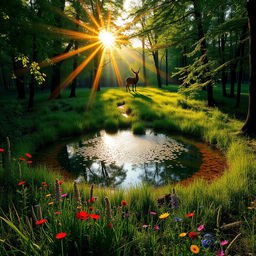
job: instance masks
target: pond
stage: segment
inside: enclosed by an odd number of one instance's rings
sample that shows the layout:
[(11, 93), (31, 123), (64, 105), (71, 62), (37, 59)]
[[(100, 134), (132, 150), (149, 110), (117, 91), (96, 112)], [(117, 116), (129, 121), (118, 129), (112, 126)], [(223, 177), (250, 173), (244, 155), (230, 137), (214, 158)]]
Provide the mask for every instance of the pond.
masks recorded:
[[(103, 130), (95, 134), (64, 140), (54, 144), (39, 152), (37, 160), (38, 164), (47, 166), (54, 170), (59, 172), (67, 178), (71, 178), (79, 182), (84, 182), (96, 184), (99, 186), (126, 188), (143, 184), (155, 186), (160, 186), (175, 182), (187, 180), (201, 171), (204, 175), (209, 172), (209, 167), (216, 175), (216, 171), (223, 171), (225, 160), (220, 152), (206, 144), (177, 134), (167, 135), (149, 130), (146, 131), (145, 135), (135, 135), (129, 130), (121, 130), (114, 134), (109, 134)], [(204, 170), (200, 170), (202, 166), (204, 166)], [(207, 162), (203, 161), (207, 158)]]

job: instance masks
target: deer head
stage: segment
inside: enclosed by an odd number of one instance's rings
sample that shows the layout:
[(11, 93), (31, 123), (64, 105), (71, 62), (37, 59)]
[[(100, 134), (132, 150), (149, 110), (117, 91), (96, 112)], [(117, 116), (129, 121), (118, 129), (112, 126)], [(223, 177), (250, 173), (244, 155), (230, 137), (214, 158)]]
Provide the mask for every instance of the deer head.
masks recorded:
[(135, 71), (131, 68), (131, 71), (137, 75), (139, 74), (140, 68), (139, 69), (137, 72)]

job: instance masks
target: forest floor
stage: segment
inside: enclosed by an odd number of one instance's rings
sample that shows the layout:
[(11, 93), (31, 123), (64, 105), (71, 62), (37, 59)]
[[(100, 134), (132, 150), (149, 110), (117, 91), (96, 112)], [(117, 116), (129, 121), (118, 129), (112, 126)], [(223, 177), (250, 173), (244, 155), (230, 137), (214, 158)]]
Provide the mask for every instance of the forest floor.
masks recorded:
[[(0, 247), (0, 255), (39, 255), (43, 249), (45, 255), (81, 255), (86, 252), (95, 255), (193, 255), (200, 251), (197, 255), (237, 255), (253, 255), (256, 251), (255, 214), (256, 185), (256, 168), (255, 153), (248, 145), (248, 138), (243, 137), (239, 132), (245, 117), (247, 92), (243, 92), (239, 109), (234, 109), (235, 100), (230, 98), (222, 99), (220, 88), (215, 89), (217, 108), (207, 108), (202, 94), (196, 99), (187, 99), (175, 92), (176, 87), (170, 85), (168, 89), (138, 88), (137, 92), (128, 93), (119, 89), (103, 89), (94, 97), (90, 97), (90, 91), (78, 90), (76, 98), (67, 98), (68, 92), (64, 92), (61, 99), (48, 102), (46, 93), (39, 94), (36, 98), (34, 112), (26, 112), (26, 101), (19, 101), (8, 96), (0, 100), (2, 108), (1, 115), (0, 148), (6, 150), (1, 153), (5, 164), (0, 169), (1, 190), (0, 201), (5, 213), (1, 214)], [(31, 160), (27, 154), (33, 154), (38, 149), (61, 138), (102, 129), (113, 132), (125, 128), (131, 128), (134, 133), (143, 133), (147, 127), (162, 132), (176, 131), (189, 136), (195, 136), (219, 148), (226, 155), (227, 167), (223, 175), (214, 182), (207, 185), (203, 180), (197, 180), (188, 186), (175, 185), (179, 201), (177, 209), (170, 209), (165, 205), (158, 207), (156, 198), (172, 191), (172, 185), (164, 186), (155, 190), (149, 187), (140, 187), (127, 190), (117, 190), (94, 188), (93, 194), (89, 186), (78, 184), (81, 196), (77, 196), (77, 188), (73, 193), (73, 183), (68, 181), (58, 186), (54, 179), (62, 180), (61, 176), (42, 167), (32, 167), (20, 158)], [(12, 159), (6, 163), (8, 149), (3, 140), (7, 135), (10, 139)], [(112, 205), (110, 218), (109, 211), (105, 212), (105, 199), (107, 195)], [(59, 187), (68, 196), (58, 200)], [(55, 233), (66, 233), (66, 237), (62, 239), (55, 239)], [(35, 221), (41, 219), (47, 220), (38, 225)], [(85, 211), (90, 214), (82, 217)], [(122, 111), (117, 107), (123, 105)], [(95, 197), (96, 201), (90, 200)]]

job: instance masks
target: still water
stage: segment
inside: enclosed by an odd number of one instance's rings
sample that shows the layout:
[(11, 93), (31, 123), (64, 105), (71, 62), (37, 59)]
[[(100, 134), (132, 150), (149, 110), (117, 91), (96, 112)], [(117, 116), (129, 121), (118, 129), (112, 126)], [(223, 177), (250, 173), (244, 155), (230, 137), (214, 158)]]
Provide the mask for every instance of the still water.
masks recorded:
[(67, 140), (57, 143), (49, 147), (40, 153), (42, 157), (38, 164), (45, 164), (56, 171), (61, 171), (64, 176), (68, 176), (78, 181), (97, 184), (99, 186), (104, 186), (124, 188), (139, 185), (143, 183), (155, 186), (161, 186), (172, 182), (176, 182), (192, 176), (194, 172), (198, 171), (202, 162), (202, 156), (195, 144), (193, 140), (177, 135), (167, 135), (147, 130), (145, 135), (135, 135), (129, 130), (121, 130), (114, 134), (108, 134), (103, 130), (95, 134)]

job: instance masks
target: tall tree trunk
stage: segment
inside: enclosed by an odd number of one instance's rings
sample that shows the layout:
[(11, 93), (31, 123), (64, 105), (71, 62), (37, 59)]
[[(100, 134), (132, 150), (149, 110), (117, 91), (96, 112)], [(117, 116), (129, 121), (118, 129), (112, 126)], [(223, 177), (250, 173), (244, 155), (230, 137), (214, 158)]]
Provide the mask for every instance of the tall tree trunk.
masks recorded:
[(20, 61), (18, 61), (18, 64), (15, 60), (15, 58), (13, 55), (12, 57), (13, 71), (15, 76), (16, 76), (15, 82), (16, 82), (17, 93), (18, 99), (25, 99), (25, 90), (24, 75), (21, 71), (18, 75), (18, 73), (17, 71), (22, 68)]
[(147, 87), (148, 84), (147, 79), (146, 66), (146, 62), (145, 47), (145, 39), (143, 36), (142, 41), (142, 55), (143, 71), (144, 83), (144, 87)]
[[(206, 66), (205, 71), (205, 73), (210, 73), (210, 70), (208, 64), (209, 63), (206, 49), (206, 44), (205, 35), (203, 29), (202, 21), (202, 17), (198, 3), (198, 0), (193, 0), (194, 10), (196, 23), (197, 23), (198, 40), (202, 40), (201, 43), (200, 48), (201, 54), (205, 56), (203, 60), (203, 64)], [(205, 80), (207, 80), (202, 82), (210, 81), (207, 85), (206, 87), (207, 91), (207, 98), (208, 106), (210, 107), (214, 106), (213, 89), (212, 79), (209, 74), (207, 78), (206, 76)]]
[[(76, 93), (75, 92), (77, 85), (77, 75), (72, 82), (71, 86), (70, 95), (69, 97), (72, 98), (72, 97), (76, 97)], [(76, 55), (74, 56), (73, 65), (73, 72), (78, 66), (78, 56)], [(79, 49), (78, 48), (78, 43), (76, 40), (74, 44), (75, 46), (75, 50)]]
[(256, 67), (256, 32), (255, 34), (256, 28), (256, 15), (255, 17), (256, 9), (256, 0), (249, 0), (247, 3), (248, 20), (249, 28), (249, 66), (250, 70), (249, 89), (249, 104), (248, 109), (247, 118), (243, 127), (242, 128), (242, 132), (243, 130), (244, 134), (251, 135), (256, 135), (256, 71), (255, 73)]
[(162, 83), (160, 74), (159, 63), (159, 54), (158, 50), (154, 50), (156, 51), (153, 51), (153, 57), (156, 71), (157, 79), (158, 88), (162, 88)]
[[(227, 79), (226, 68), (223, 68), (221, 72), (222, 88), (222, 93), (225, 98), (227, 95), (226, 87)], [(225, 62), (225, 37), (223, 34), (220, 39), (221, 56), (221, 61), (223, 65)]]
[(169, 81), (168, 77), (169, 79), (168, 72), (169, 74), (168, 69), (168, 48), (166, 48), (165, 51), (165, 65), (166, 79), (166, 85), (167, 87), (169, 82), (168, 79)]

